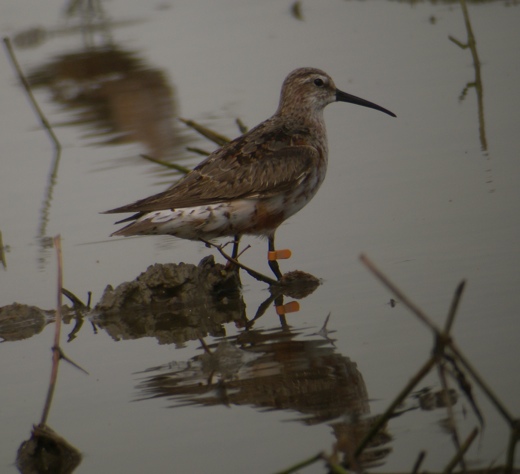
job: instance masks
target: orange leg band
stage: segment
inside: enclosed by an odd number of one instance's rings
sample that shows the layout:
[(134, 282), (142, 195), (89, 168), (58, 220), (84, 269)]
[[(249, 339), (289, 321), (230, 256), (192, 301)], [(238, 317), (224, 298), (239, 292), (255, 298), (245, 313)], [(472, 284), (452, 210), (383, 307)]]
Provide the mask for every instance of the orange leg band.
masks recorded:
[(276, 306), (276, 311), (278, 315), (283, 315), (285, 314), (299, 311), (300, 307), (299, 303), (296, 301), (292, 301), (284, 305)]
[(268, 259), (269, 261), (273, 261), (281, 259), (288, 259), (290, 258), (292, 254), (290, 250), (288, 249), (281, 249), (283, 250), (269, 251), (268, 252)]

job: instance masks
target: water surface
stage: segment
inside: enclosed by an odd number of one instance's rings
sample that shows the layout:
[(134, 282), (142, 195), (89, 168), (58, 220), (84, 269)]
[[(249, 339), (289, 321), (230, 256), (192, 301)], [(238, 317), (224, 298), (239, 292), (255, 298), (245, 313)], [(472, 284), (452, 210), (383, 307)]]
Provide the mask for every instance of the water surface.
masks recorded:
[[(321, 451), (348, 451), (345, 439), (358, 442), (371, 418), (383, 410), (430, 355), (432, 334), (401, 304), (390, 305), (391, 295), (358, 261), (364, 251), (439, 325), (443, 324), (457, 283), (468, 280), (452, 333), (458, 344), (511, 413), (518, 417), (520, 396), (519, 359), (520, 177), (518, 26), (520, 11), (514, 2), (468, 3), (480, 69), (470, 51), (456, 44), (468, 41), (465, 21), (459, 3), (349, 2), (300, 1), (300, 19), (291, 12), (291, 3), (242, 1), (106, 2), (102, 16), (65, 15), (62, 2), (4, 1), (0, 31), (15, 42), (17, 58), (33, 85), (35, 94), (63, 147), (59, 158), (34, 114), (5, 54), (0, 72), (2, 167), (0, 177), (1, 227), (6, 265), (0, 269), (0, 307), (16, 302), (51, 310), (56, 302), (56, 260), (51, 237), (62, 234), (65, 287), (85, 301), (90, 290), (97, 304), (106, 286), (131, 281), (153, 263), (196, 263), (214, 252), (199, 244), (166, 237), (110, 239), (114, 217), (98, 213), (166, 189), (179, 175), (138, 156), (143, 153), (191, 167), (202, 158), (185, 147), (215, 148), (177, 119), (191, 118), (229, 137), (238, 136), (237, 117), (250, 127), (274, 113), (282, 80), (294, 67), (311, 66), (326, 70), (341, 89), (388, 107), (398, 118), (350, 105), (334, 104), (326, 109), (330, 153), (328, 176), (314, 201), (278, 229), (277, 243), (293, 250), (292, 260), (282, 262), (282, 271), (299, 269), (322, 279), (322, 285), (300, 302), (300, 311), (280, 319), (271, 303), (252, 326), (247, 326), (269, 295), (266, 285), (243, 274), (243, 289), (231, 310), (219, 308), (217, 319), (205, 319), (207, 307), (193, 306), (193, 319), (150, 313), (135, 319), (136, 325), (92, 325), (90, 313), (72, 341), (66, 342), (75, 321), (63, 326), (63, 350), (89, 372), (88, 376), (63, 363), (48, 424), (84, 455), (75, 472), (205, 472), (275, 472)], [(17, 449), (40, 418), (49, 378), (54, 327), (50, 316), (22, 337), (4, 330), (0, 361), (0, 464), (2, 472), (14, 472)], [(417, 398), (408, 398), (405, 407), (411, 410), (389, 422), (371, 461), (382, 471), (410, 470), (420, 450), (427, 451), (424, 469), (442, 470), (455, 451), (443, 426), (446, 410), (419, 410)], [(479, 389), (474, 394), (485, 418), (485, 430), (466, 456), (472, 468), (505, 462), (509, 428)], [(459, 395), (454, 408), (462, 439), (480, 423), (454, 381), (449, 382)], [(242, 262), (266, 274), (265, 242), (251, 238)], [(435, 373), (416, 388), (441, 389)], [(330, 312), (328, 340), (318, 333)], [(320, 462), (304, 472), (326, 472)]]

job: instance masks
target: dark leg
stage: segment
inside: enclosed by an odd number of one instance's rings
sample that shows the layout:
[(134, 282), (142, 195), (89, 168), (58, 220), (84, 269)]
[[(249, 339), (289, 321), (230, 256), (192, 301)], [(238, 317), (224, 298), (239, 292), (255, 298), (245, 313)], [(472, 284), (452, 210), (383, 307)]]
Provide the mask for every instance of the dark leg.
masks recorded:
[[(278, 280), (282, 279), (282, 274), (280, 270), (279, 265), (277, 260), (268, 260), (268, 264)], [(269, 252), (273, 252), (275, 251), (274, 238), (274, 234), (268, 238), (268, 248)]]
[(238, 257), (239, 242), (241, 237), (240, 235), (235, 235), (234, 237), (234, 241), (232, 253), (232, 258), (236, 260)]

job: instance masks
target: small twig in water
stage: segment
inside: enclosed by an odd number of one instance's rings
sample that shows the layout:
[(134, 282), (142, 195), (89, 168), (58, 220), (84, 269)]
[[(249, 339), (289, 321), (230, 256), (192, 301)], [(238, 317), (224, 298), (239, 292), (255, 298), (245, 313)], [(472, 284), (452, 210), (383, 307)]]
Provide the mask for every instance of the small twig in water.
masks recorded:
[(78, 310), (88, 309), (88, 306), (87, 306), (75, 295), (70, 291), (64, 288), (61, 289), (62, 294), (68, 298), (72, 303), (74, 308)]
[(53, 351), (57, 351), (60, 359), (62, 359), (70, 364), (87, 375), (89, 375), (89, 372), (84, 369), (78, 364), (73, 361), (67, 356), (65, 354), (60, 347), (53, 347)]
[(237, 260), (233, 258), (229, 255), (225, 253), (221, 245), (215, 244), (211, 242), (204, 239), (199, 239), (207, 246), (216, 248), (223, 257), (229, 262), (233, 264), (247, 272), (251, 276), (256, 279), (264, 282), (270, 285), (277, 284), (278, 281), (268, 277), (242, 264)]
[(40, 425), (45, 425), (48, 417), (55, 387), (57, 379), (60, 355), (59, 344), (61, 327), (62, 287), (62, 262), (61, 239), (60, 235), (54, 236), (54, 245), (56, 249), (57, 259), (57, 302), (55, 326), (55, 331), (53, 349), (53, 360), (50, 381), (46, 400), (41, 420)]

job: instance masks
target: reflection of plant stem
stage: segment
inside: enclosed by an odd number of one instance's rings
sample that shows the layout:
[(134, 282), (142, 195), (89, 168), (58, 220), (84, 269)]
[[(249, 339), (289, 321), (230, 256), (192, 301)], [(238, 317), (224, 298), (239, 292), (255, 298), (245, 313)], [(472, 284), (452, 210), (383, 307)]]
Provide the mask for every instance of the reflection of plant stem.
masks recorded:
[(461, 445), (456, 422), (453, 410), (453, 403), (450, 396), (449, 388), (444, 365), (442, 360), (438, 360), (437, 368), (440, 381), (441, 381), (442, 392), (441, 393), (447, 410), (448, 420), (448, 428), (449, 430), (458, 453), (461, 453), (460, 457), (457, 457), (458, 463), (459, 461), (462, 472), (466, 472), (466, 467), (463, 455), (465, 451), (461, 449)]
[(59, 360), (63, 359), (75, 367), (87, 374), (85, 370), (68, 358), (63, 352), (60, 346), (60, 340), (62, 317), (61, 309), (62, 305), (63, 284), (61, 238), (59, 234), (53, 238), (57, 256), (57, 302), (55, 322), (55, 326), (54, 343), (52, 349), (53, 352), (51, 376), (48, 391), (39, 427), (46, 425), (52, 402), (54, 392), (56, 385), (58, 374)]
[(355, 452), (355, 457), (358, 458), (368, 445), (371, 440), (392, 416), (395, 410), (403, 401), (418, 383), (427, 375), (434, 365), (436, 361), (436, 357), (432, 355), (416, 374), (401, 391), (383, 414), (376, 419), (370, 430), (358, 446)]
[(426, 452), (425, 451), (421, 451), (419, 454), (417, 459), (412, 470), (411, 474), (417, 474), (425, 458), (426, 454)]
[[(418, 308), (364, 255), (360, 255), (360, 259), (367, 267), (394, 295), (429, 327), (436, 335), (440, 343), (447, 344), (455, 357), (466, 369), (502, 415), (511, 427), (515, 425), (515, 420), (491, 389), (457, 347), (454, 341), (445, 333), (439, 330), (422, 311)], [(450, 315), (445, 327), (451, 327), (453, 316), (452, 318), (451, 313), (458, 305), (458, 301), (461, 296), (463, 287), (461, 282), (457, 288), (450, 310)]]
[(54, 244), (56, 249), (57, 259), (57, 302), (55, 324), (55, 331), (53, 349), (53, 360), (50, 383), (40, 425), (44, 425), (46, 424), (50, 408), (57, 379), (60, 356), (60, 349), (59, 345), (61, 329), (61, 323), (62, 319), (61, 315), (62, 299), (62, 262), (61, 239), (59, 235), (54, 237)]
[(469, 48), (472, 55), (475, 74), (475, 81), (467, 83), (460, 96), (460, 100), (463, 100), (469, 88), (474, 87), (477, 93), (478, 114), (479, 124), (479, 134), (482, 151), (487, 151), (488, 148), (485, 127), (483, 92), (483, 86), (481, 74), (481, 65), (476, 46), (476, 42), (472, 27), (466, 2), (466, 0), (460, 0), (460, 2), (467, 32), (467, 42), (463, 43), (449, 35), (449, 39), (460, 48), (465, 49)]
[(50, 206), (52, 198), (53, 188), (56, 182), (56, 177), (61, 154), (62, 147), (53, 130), (49, 122), (43, 113), (32, 93), (30, 86), (17, 60), (9, 38), (5, 37), (3, 40), (7, 53), (12, 65), (15, 70), (20, 81), (24, 88), (28, 98), (32, 106), (42, 125), (45, 129), (53, 142), (55, 152), (52, 166), (49, 175), (47, 187), (41, 211), (41, 218), (40, 227), (37, 234), (41, 242), (45, 236)]
[(53, 190), (56, 183), (59, 164), (61, 156), (61, 148), (56, 148), (55, 153), (47, 180), (47, 185), (40, 213), (40, 225), (37, 234), (43, 249), (43, 240), (46, 235), (47, 225), (49, 221), (49, 213), (53, 194)]
[(23, 73), (14, 53), (9, 37), (4, 37), (3, 40), (9, 58), (17, 74), (19, 79), (23, 86), (33, 108), (50, 137), (57, 151), (61, 149), (61, 145), (53, 131), (51, 126), (36, 101), (33, 95), (28, 82)]
[(515, 421), (513, 417), (501, 402), (484, 380), (480, 376), (469, 362), (456, 346), (452, 340), (449, 344), (450, 348), (453, 353), (471, 375), (476, 382), (488, 397), (491, 402), (512, 428), (514, 427)]
[[(459, 462), (462, 461), (464, 453), (468, 450), (478, 433), (478, 428), (474, 428), (468, 437), (460, 447), (455, 455), (445, 468), (442, 474), (448, 474), (452, 472), (452, 471)], [(466, 472), (465, 467), (463, 471)]]
[(510, 474), (513, 472), (513, 468), (515, 459), (515, 449), (517, 444), (520, 440), (520, 420), (515, 420), (515, 425), (511, 432), (507, 455), (507, 459), (505, 471), (506, 474)]
[[(443, 361), (440, 358), (437, 365), (438, 373), (442, 388), (442, 392), (447, 410), (449, 423), (449, 427), (454, 443), (459, 453), (461, 450), (460, 440), (457, 428), (455, 417), (453, 412), (452, 403), (449, 393), (449, 388)], [(465, 281), (462, 281), (457, 287), (449, 310), (444, 329), (445, 333), (448, 334), (451, 330), (465, 285)], [(460, 459), (461, 468), (464, 473), (466, 468), (462, 452)]]

